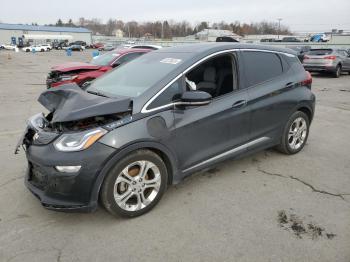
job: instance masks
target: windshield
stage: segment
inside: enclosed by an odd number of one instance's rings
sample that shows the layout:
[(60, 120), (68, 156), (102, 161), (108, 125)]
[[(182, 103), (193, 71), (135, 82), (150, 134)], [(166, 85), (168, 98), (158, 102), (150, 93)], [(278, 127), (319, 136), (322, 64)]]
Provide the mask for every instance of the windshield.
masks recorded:
[(109, 96), (119, 96), (136, 97), (140, 95), (157, 83), (164, 77), (183, 63), (184, 58), (188, 57), (188, 53), (163, 53), (151, 52), (125, 64), (95, 80), (88, 89), (88, 91), (97, 91), (101, 93), (106, 94)]
[(314, 49), (310, 50), (307, 54), (310, 55), (328, 55), (332, 53), (334, 51), (331, 49)]
[(120, 54), (114, 52), (110, 52), (93, 58), (90, 62), (92, 64), (100, 66), (106, 66), (108, 65), (117, 58)]

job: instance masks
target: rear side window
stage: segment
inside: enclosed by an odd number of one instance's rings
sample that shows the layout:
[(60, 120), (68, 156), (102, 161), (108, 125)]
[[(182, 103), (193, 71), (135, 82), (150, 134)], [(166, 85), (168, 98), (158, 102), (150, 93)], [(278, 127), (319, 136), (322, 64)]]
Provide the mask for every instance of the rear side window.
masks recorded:
[(275, 53), (266, 52), (250, 51), (244, 51), (243, 56), (245, 67), (245, 71), (247, 86), (252, 86), (272, 79), (282, 74), (283, 71), (280, 57)]

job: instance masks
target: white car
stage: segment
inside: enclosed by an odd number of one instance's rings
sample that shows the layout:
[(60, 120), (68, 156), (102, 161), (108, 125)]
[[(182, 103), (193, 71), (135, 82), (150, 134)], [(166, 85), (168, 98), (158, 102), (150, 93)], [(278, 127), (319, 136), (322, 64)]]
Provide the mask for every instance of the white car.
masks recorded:
[(4, 45), (0, 45), (0, 49), (11, 50), (15, 50), (17, 46), (16, 45), (8, 44), (2, 44)]
[(52, 50), (52, 46), (49, 44), (43, 44), (40, 46), (45, 47), (46, 47), (47, 51), (48, 51)]
[(25, 52), (32, 52), (33, 48), (35, 51), (36, 52), (43, 52), (51, 50), (47, 47), (49, 46), (39, 45), (32, 45), (34, 46), (25, 47), (21, 49)]

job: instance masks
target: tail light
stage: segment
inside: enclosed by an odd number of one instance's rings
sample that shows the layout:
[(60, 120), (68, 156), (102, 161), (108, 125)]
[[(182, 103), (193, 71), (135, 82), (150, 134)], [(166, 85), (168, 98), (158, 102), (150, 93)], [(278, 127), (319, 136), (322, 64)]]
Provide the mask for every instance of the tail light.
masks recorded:
[(311, 72), (306, 71), (307, 76), (306, 79), (301, 82), (302, 87), (303, 86), (307, 86), (310, 90), (311, 89), (312, 81), (312, 77), (310, 73)]
[(328, 56), (324, 57), (324, 59), (335, 60), (336, 58), (336, 56)]

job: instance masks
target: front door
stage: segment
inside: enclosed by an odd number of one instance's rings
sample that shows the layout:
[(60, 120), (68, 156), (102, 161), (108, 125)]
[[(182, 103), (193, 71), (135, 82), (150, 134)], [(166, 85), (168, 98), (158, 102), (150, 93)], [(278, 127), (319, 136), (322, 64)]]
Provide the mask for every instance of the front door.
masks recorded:
[(210, 104), (203, 106), (176, 108), (174, 112), (176, 144), (173, 145), (179, 157), (179, 164), (184, 172), (196, 170), (216, 162), (240, 153), (246, 149), (243, 145), (249, 140), (249, 119), (250, 113), (247, 104), (247, 91), (239, 88), (238, 69), (238, 62), (236, 53), (232, 52), (227, 52), (204, 61), (185, 74), (184, 82), (191, 83), (186, 86), (187, 90), (189, 91), (194, 89), (207, 92), (211, 94), (213, 99)]
[(182, 109), (178, 109), (174, 111), (176, 144), (174, 146), (178, 156), (181, 168), (186, 171), (209, 164), (212, 162), (218, 161), (227, 156), (237, 153), (241, 153), (245, 149), (234, 151), (234, 149), (247, 142), (249, 135), (249, 111), (245, 101), (247, 101), (247, 94), (246, 90), (241, 90), (217, 99), (214, 99), (211, 104), (205, 106), (193, 107), (189, 107)]

